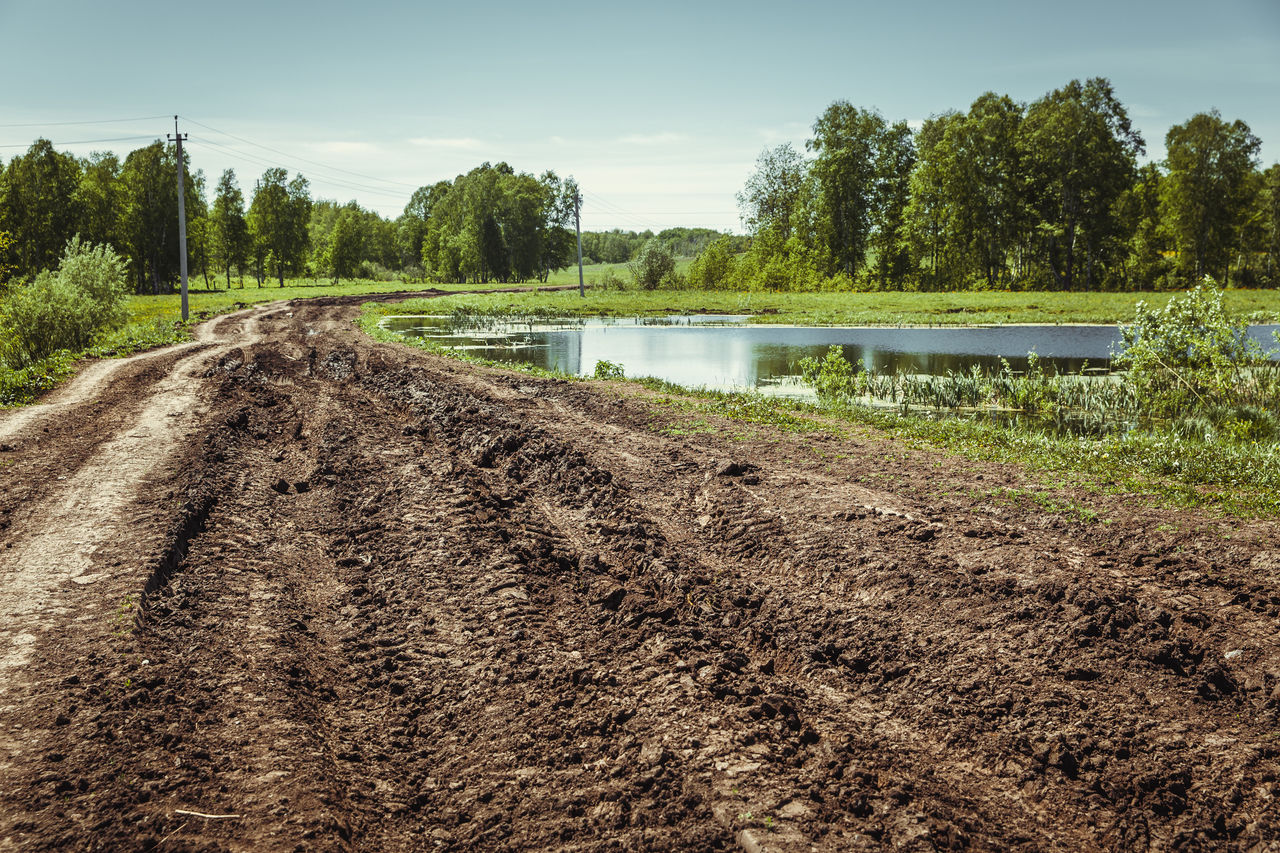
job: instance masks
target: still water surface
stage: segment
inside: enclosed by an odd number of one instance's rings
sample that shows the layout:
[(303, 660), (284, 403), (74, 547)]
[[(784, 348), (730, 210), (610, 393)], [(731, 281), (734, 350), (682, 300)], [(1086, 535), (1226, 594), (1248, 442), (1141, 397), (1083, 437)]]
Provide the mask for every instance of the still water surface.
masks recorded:
[[(876, 327), (808, 327), (747, 324), (745, 315), (694, 315), (648, 318), (569, 320), (558, 322), (490, 322), (459, 327), (444, 317), (392, 316), (383, 322), (390, 331), (428, 339), (494, 360), (524, 363), (580, 375), (591, 375), (600, 359), (622, 364), (628, 377), (651, 376), (687, 386), (731, 390), (753, 389), (763, 393), (808, 396), (808, 391), (797, 382), (799, 360), (807, 356), (823, 357), (831, 344), (840, 344), (848, 361), (876, 371), (940, 374), (969, 370), (972, 365), (998, 371), (1002, 357), (1016, 370), (1025, 369), (1029, 351), (1061, 371), (1078, 371), (1086, 365), (1105, 369), (1121, 338), (1115, 326), (1027, 326), (900, 328)], [(1276, 347), (1270, 332), (1280, 326), (1254, 326), (1250, 331), (1267, 349)]]

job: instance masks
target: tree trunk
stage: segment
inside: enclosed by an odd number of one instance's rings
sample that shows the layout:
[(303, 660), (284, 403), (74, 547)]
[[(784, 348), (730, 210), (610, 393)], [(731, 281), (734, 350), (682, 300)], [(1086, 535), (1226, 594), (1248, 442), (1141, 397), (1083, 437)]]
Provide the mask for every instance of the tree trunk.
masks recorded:
[(1067, 230), (1066, 241), (1066, 256), (1064, 273), (1064, 289), (1069, 291), (1073, 289), (1073, 279), (1075, 254), (1074, 225), (1069, 225)]

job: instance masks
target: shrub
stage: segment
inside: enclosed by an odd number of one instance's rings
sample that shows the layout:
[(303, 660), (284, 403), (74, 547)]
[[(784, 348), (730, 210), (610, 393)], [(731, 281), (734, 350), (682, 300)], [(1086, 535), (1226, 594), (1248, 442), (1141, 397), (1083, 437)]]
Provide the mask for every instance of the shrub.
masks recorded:
[(128, 282), (124, 260), (108, 246), (82, 243), (77, 236), (67, 243), (58, 271), (42, 271), (30, 285), (14, 288), (0, 307), (0, 341), (5, 349), (0, 356), (13, 369), (31, 365), (60, 350), (80, 351), (87, 348), (98, 331), (121, 325), (127, 316)]
[(734, 260), (730, 250), (728, 237), (723, 237), (707, 245), (692, 262), (688, 271), (688, 283), (693, 288), (711, 290), (727, 289), (731, 287), (735, 268)]
[(594, 286), (602, 287), (608, 291), (625, 291), (627, 284), (618, 274), (611, 269), (607, 269), (600, 273), (600, 277)]
[(369, 260), (362, 260), (355, 269), (355, 278), (359, 280), (386, 282), (394, 281), (397, 275), (380, 264)]
[(1275, 370), (1259, 344), (1247, 335), (1247, 320), (1229, 316), (1223, 306), (1223, 294), (1208, 276), (1202, 283), (1180, 297), (1172, 297), (1162, 310), (1151, 309), (1142, 302), (1136, 306), (1134, 323), (1120, 327), (1123, 350), (1113, 362), (1125, 371), (1125, 382), (1131, 387), (1137, 400), (1153, 414), (1165, 416), (1261, 400), (1265, 405), (1274, 394)]
[(645, 290), (653, 290), (665, 285), (671, 284), (674, 278), (675, 259), (671, 249), (655, 239), (650, 239), (640, 250), (634, 259), (627, 264), (637, 286)]
[(865, 392), (865, 376), (846, 359), (841, 346), (832, 344), (829, 348), (827, 354), (821, 361), (813, 357), (804, 357), (799, 363), (803, 383), (814, 388), (819, 397), (835, 399), (855, 397)]
[(613, 362), (608, 360), (597, 360), (594, 371), (594, 378), (599, 379), (625, 379), (624, 368), (622, 364)]

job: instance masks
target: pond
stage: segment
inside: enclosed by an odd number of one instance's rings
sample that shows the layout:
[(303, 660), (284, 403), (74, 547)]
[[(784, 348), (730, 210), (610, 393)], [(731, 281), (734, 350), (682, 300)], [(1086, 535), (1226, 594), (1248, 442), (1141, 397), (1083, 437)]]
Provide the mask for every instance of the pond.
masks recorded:
[[(975, 364), (996, 372), (1003, 357), (1016, 370), (1025, 369), (1030, 351), (1061, 372), (1076, 372), (1087, 366), (1105, 369), (1121, 338), (1115, 326), (1016, 325), (981, 327), (804, 327), (745, 323), (746, 315), (687, 315), (658, 318), (594, 319), (538, 322), (480, 321), (460, 326), (447, 317), (391, 316), (382, 326), (401, 335), (424, 338), (492, 360), (523, 363), (580, 375), (591, 375), (601, 359), (622, 365), (628, 377), (650, 376), (687, 386), (726, 390), (749, 390), (791, 396), (810, 396), (810, 391), (798, 383), (799, 361), (806, 356), (822, 357), (832, 343), (840, 345), (850, 363), (883, 373), (903, 372), (935, 374), (968, 370)], [(1280, 326), (1254, 326), (1250, 332), (1268, 349), (1277, 346), (1270, 333)]]

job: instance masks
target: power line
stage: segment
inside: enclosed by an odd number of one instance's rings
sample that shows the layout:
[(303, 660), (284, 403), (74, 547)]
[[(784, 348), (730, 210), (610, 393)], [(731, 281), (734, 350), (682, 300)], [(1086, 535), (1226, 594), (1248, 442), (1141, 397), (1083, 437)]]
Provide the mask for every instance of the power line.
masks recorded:
[(182, 117), (191, 123), (239, 141), (303, 163), (369, 180), (417, 190), (418, 186), (398, 181), (391, 180), (353, 171), (311, 160), (270, 147), (254, 141), (219, 129), (187, 117)]
[(168, 118), (168, 115), (157, 115), (130, 118), (110, 119), (83, 121), (65, 121), (30, 123), (0, 124), (0, 128), (52, 127), (57, 126), (90, 125), (98, 124), (125, 123), (135, 121), (148, 121)]
[[(143, 139), (147, 139), (158, 140), (158, 136), (152, 135), (141, 135), (139, 136), (133, 136), (71, 141), (51, 142), (51, 146), (67, 146), (110, 142), (131, 141)], [(34, 143), (23, 143), (19, 144), (10, 144), (0, 145), (0, 148), (28, 148)]]
[[(316, 176), (313, 171), (312, 176), (317, 180), (340, 188), (377, 196), (386, 199), (404, 200), (404, 196), (383, 188), (360, 185), (324, 175)], [(201, 136), (195, 136), (194, 139), (203, 145), (219, 150), (232, 157), (246, 162), (265, 166), (269, 168), (281, 166), (282, 162), (270, 160), (229, 147)], [(302, 170), (294, 169), (300, 174)]]
[(604, 210), (602, 212), (610, 214), (616, 218), (621, 218), (634, 226), (639, 225), (644, 230), (663, 230), (666, 226), (637, 215), (618, 206), (594, 194), (584, 193), (586, 197), (594, 202)]

